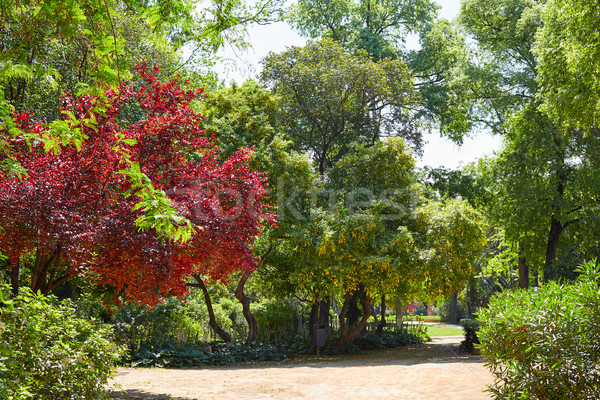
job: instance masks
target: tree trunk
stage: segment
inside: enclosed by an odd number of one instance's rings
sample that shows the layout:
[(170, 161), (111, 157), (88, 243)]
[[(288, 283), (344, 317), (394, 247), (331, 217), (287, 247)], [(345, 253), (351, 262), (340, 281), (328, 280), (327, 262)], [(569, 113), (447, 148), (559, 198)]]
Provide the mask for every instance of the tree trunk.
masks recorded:
[(469, 285), (469, 293), (468, 310), (469, 318), (473, 318), (476, 311), (476, 296), (477, 294), (475, 280), (474, 278), (471, 283)]
[(213, 308), (212, 307), (212, 302), (207, 288), (202, 278), (197, 274), (192, 275), (198, 283), (197, 287), (198, 287), (202, 290), (204, 295), (205, 301), (209, 315), (209, 325), (213, 330), (221, 339), (227, 343), (231, 343), (232, 339), (228, 332), (225, 331), (216, 321)]
[(363, 315), (361, 319), (355, 327), (349, 332), (348, 332), (346, 324), (345, 315), (351, 300), (354, 294), (349, 292), (346, 295), (344, 303), (340, 312), (339, 318), (340, 326), (340, 337), (338, 343), (339, 345), (343, 345), (349, 342), (361, 332), (365, 325), (370, 315), (370, 307), (371, 299), (369, 295), (365, 295), (363, 306), (365, 307)]
[(328, 328), (329, 326), (329, 320), (331, 304), (330, 296), (326, 296), (319, 304), (319, 313), (318, 318), (317, 320), (319, 324), (325, 324)]
[(308, 326), (309, 324), (308, 329), (310, 337), (313, 338), (314, 334), (314, 330), (313, 328), (318, 322), (319, 312), (320, 302), (316, 301), (311, 305), (311, 309), (309, 317)]
[(456, 291), (452, 297), (450, 304), (449, 321), (450, 324), (458, 324), (458, 304), (457, 300), (458, 292), (457, 293)]
[(248, 325), (248, 334), (246, 340), (246, 344), (251, 344), (257, 337), (259, 332), (259, 328), (257, 322), (255, 318), (252, 314), (250, 308), (250, 301), (247, 297), (244, 292), (244, 287), (247, 280), (250, 276), (250, 273), (245, 273), (240, 280), (235, 291), (235, 295), (242, 305), (243, 309), (243, 314), (245, 318)]
[(556, 255), (560, 236), (564, 229), (564, 226), (553, 215), (551, 219), (550, 229), (548, 237), (546, 252), (545, 256), (544, 273), (544, 281), (548, 281), (549, 270), (551, 266), (556, 260)]
[[(371, 307), (370, 298), (368, 303), (366, 297), (366, 290), (365, 290), (363, 285), (360, 285), (359, 291), (360, 295), (360, 303), (363, 309), (363, 315), (366, 314), (371, 315)], [(366, 327), (366, 323), (365, 323), (359, 332), (362, 335), (366, 335), (367, 332)]]
[(347, 323), (350, 328), (355, 327), (358, 322), (361, 314), (359, 309), (358, 304), (359, 291), (356, 291), (352, 296), (349, 302), (347, 312)]
[(55, 250), (50, 254), (43, 254), (37, 249), (31, 281), (31, 289), (34, 293), (39, 292), (45, 295), (49, 294), (52, 290), (61, 284), (73, 278), (76, 274), (71, 271), (67, 271), (62, 277), (55, 279), (59, 266), (62, 250), (60, 245), (57, 245)]
[(529, 270), (524, 253), (524, 249), (521, 243), (519, 247), (518, 261), (519, 283), (519, 288), (524, 289), (529, 288)]
[(14, 266), (11, 271), (11, 284), (12, 296), (15, 297), (18, 295), (19, 289), (19, 284), (20, 264), (18, 263)]
[(383, 330), (386, 325), (386, 308), (385, 295), (382, 295), (381, 300), (381, 312), (380, 310), (381, 319), (378, 325), (376, 330), (376, 334), (377, 336), (381, 336)]
[(330, 297), (326, 296), (323, 300), (312, 302), (311, 310), (308, 323), (309, 332), (312, 339), (313, 336), (313, 329), (315, 324), (323, 324), (329, 327), (329, 319), (331, 303)]
[(403, 311), (401, 302), (400, 298), (396, 295), (394, 304), (395, 310), (395, 317), (396, 327), (398, 328), (402, 328), (403, 324)]

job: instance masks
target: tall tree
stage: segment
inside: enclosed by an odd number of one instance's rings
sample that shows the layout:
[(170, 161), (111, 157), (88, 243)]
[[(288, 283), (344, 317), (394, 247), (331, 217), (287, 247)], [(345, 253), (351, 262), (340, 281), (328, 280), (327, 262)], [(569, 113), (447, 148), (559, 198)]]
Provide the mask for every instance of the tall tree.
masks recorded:
[[(496, 197), (495, 210), (505, 210), (499, 222), (507, 227), (507, 233), (533, 262), (542, 259), (540, 263), (546, 271), (555, 261), (561, 237), (568, 228), (590, 213), (595, 206), (594, 201), (599, 189), (589, 178), (589, 174), (597, 169), (595, 161), (599, 143), (593, 138), (580, 138), (574, 131), (554, 122), (540, 110), (540, 94), (537, 82), (537, 60), (532, 51), (536, 34), (541, 25), (540, 10), (536, 2), (524, 0), (496, 0), (492, 1), (468, 0), (462, 3), (459, 20), (476, 45), (480, 62), (470, 67), (473, 83), (470, 96), (476, 104), (476, 117), (495, 133), (503, 135), (506, 145), (499, 162), (494, 164), (499, 181), (504, 183), (504, 197)], [(545, 237), (543, 247), (538, 247), (539, 237)], [(463, 79), (459, 73), (455, 79)]]
[[(264, 171), (271, 184), (268, 198), (264, 200), (279, 215), (277, 227), (266, 226), (261, 237), (254, 242), (254, 252), (258, 259), (259, 269), (255, 273), (261, 274), (265, 260), (275, 245), (285, 237), (294, 224), (297, 210), (294, 200), (296, 190), (309, 190), (315, 177), (313, 167), (309, 158), (291, 149), (291, 142), (281, 134), (281, 128), (277, 120), (278, 103), (276, 98), (269, 90), (253, 81), (248, 81), (243, 84), (221, 89), (209, 96), (203, 108), (203, 113), (207, 119), (204, 125), (207, 135), (214, 135), (220, 150), (220, 157), (225, 160), (241, 148), (252, 147), (253, 156), (250, 164), (251, 170)], [(247, 343), (256, 339), (260, 328), (250, 310), (250, 299), (245, 292), (247, 281), (257, 274), (245, 271), (237, 275), (238, 282), (235, 292), (236, 298), (242, 303), (244, 316), (248, 325)]]
[(281, 98), (279, 118), (287, 134), (292, 138), (296, 147), (312, 154), (322, 175), (348, 151), (351, 142), (373, 144), (382, 137), (391, 136), (405, 137), (415, 148), (420, 146), (421, 138), (413, 118), (413, 109), (418, 103), (418, 95), (414, 90), (408, 67), (399, 60), (386, 60), (375, 63), (364, 51), (352, 56), (334, 41), (327, 39), (310, 43), (303, 48), (292, 47), (280, 54), (271, 54), (263, 60), (262, 80)]

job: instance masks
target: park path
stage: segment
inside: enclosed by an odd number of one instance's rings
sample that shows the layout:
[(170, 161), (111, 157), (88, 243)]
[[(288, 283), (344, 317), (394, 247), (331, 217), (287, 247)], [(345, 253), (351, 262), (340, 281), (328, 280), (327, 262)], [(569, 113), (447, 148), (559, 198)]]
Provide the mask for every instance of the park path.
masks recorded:
[(323, 357), (319, 360), (310, 359), (243, 366), (194, 369), (164, 369), (120, 368), (113, 382), (121, 385), (121, 389), (113, 393), (114, 399), (192, 400), (201, 399), (228, 399), (243, 400), (280, 399), (355, 400), (359, 399), (446, 400), (479, 400), (490, 399), (490, 395), (483, 392), (493, 379), (480, 357), (468, 355), (456, 351), (463, 336), (434, 337), (432, 342), (421, 345), (369, 352), (351, 356)]

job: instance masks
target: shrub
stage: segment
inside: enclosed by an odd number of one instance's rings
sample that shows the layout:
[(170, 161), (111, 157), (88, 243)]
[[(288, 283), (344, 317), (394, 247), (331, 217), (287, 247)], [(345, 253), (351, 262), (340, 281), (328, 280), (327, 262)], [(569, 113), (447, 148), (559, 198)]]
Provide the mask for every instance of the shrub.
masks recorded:
[(17, 399), (41, 398), (58, 400), (65, 399), (85, 399), (100, 398), (104, 396), (103, 388), (111, 374), (116, 361), (122, 356), (123, 350), (115, 345), (109, 340), (110, 332), (105, 326), (77, 317), (74, 309), (69, 301), (58, 302), (56, 298), (33, 294), (28, 290), (22, 290), (17, 298), (9, 299), (9, 290), (3, 285), (0, 289), (0, 354), (0, 398)]
[(477, 333), (479, 329), (479, 321), (475, 319), (466, 319), (459, 322), (462, 327), (464, 332), (465, 339), (461, 342), (460, 349), (473, 353), (474, 345), (480, 343)]
[(479, 334), (481, 352), (496, 379), (490, 390), (496, 398), (523, 399), (600, 399), (600, 376), (598, 368), (600, 364), (600, 300), (599, 291), (600, 273), (594, 264), (588, 262), (580, 270), (581, 274), (574, 284), (562, 285), (552, 282), (540, 288), (502, 292), (491, 299), (488, 309), (480, 310), (479, 319), (481, 323)]
[(296, 299), (288, 299), (278, 300), (264, 299), (260, 303), (252, 305), (252, 311), (257, 321), (259, 328), (259, 340), (266, 343), (278, 343), (287, 337), (299, 334), (303, 334), (307, 323), (304, 318), (309, 312), (309, 307), (304, 303)]
[(419, 303), (414, 313), (414, 315), (419, 316), (427, 316), (428, 314), (428, 308), (426, 303)]

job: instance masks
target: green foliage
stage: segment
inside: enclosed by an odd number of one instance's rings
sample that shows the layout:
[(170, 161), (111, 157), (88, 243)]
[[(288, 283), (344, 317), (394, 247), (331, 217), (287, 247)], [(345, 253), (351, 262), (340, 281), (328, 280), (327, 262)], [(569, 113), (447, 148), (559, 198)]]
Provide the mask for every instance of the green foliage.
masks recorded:
[(462, 199), (468, 201), (471, 206), (476, 207), (480, 201), (482, 188), (477, 183), (477, 175), (472, 166), (468, 166), (454, 170), (450, 170), (443, 167), (432, 168), (427, 166), (423, 168), (423, 175), (422, 179), (427, 191), (427, 197), (435, 199), (442, 199), (453, 198)]
[(24, 290), (15, 298), (9, 298), (9, 289), (4, 285), (0, 289), (0, 299), (3, 303), (0, 312), (0, 398), (9, 399), (47, 398), (58, 399), (90, 399), (104, 396), (104, 387), (112, 373), (113, 367), (124, 353), (123, 349), (110, 341), (111, 330), (96, 321), (90, 321), (77, 317), (74, 309), (68, 301), (58, 302), (56, 298), (43, 296)]
[[(211, 334), (208, 319), (208, 312), (205, 304), (202, 295), (196, 292), (187, 296), (183, 302), (181, 299), (170, 297), (150, 310), (146, 306), (127, 304), (110, 314), (102, 313), (102, 317), (115, 328), (115, 340), (130, 349), (129, 360), (136, 360), (143, 356), (138, 353), (165, 343), (176, 346), (196, 346), (211, 340)], [(216, 287), (211, 287), (210, 291), (218, 291), (218, 300), (212, 304), (216, 322), (231, 334), (234, 340), (240, 340), (245, 338), (247, 328), (242, 313), (242, 305), (236, 300), (230, 298), (227, 292)], [(92, 314), (99, 312), (94, 307), (90, 307), (91, 301), (84, 302), (78, 301), (81, 309), (91, 309)]]
[(305, 327), (308, 323), (306, 317), (311, 309), (307, 304), (296, 299), (264, 299), (260, 302), (252, 305), (252, 311), (257, 321), (259, 328), (258, 340), (265, 343), (281, 343), (285, 338), (304, 333)]
[(250, 79), (239, 86), (235, 84), (229, 88), (224, 88), (209, 95), (202, 107), (202, 113), (206, 119), (204, 127), (208, 135), (215, 135), (223, 159), (226, 159), (241, 148), (250, 147), (256, 147), (258, 152), (265, 151), (276, 135), (278, 126), (276, 116), (278, 108), (277, 99), (265, 88)]
[(259, 344), (254, 346), (213, 344), (205, 346), (196, 346), (189, 344), (180, 344), (166, 341), (150, 346), (142, 346), (130, 364), (134, 367), (184, 368), (189, 367), (214, 366), (224, 366), (253, 361), (279, 361), (296, 353), (288, 351), (286, 347)]
[(463, 329), (465, 338), (460, 344), (460, 348), (469, 352), (473, 352), (474, 345), (480, 343), (477, 333), (479, 330), (479, 321), (476, 319), (465, 319), (459, 322)]
[[(437, 306), (439, 315), (440, 322), (449, 322), (450, 318), (450, 308), (451, 300), (442, 300), (437, 302)], [(463, 298), (459, 297), (458, 305), (457, 310), (457, 316), (458, 320), (464, 319), (467, 315), (466, 306), (464, 303)]]
[(351, 51), (364, 50), (374, 59), (379, 60), (389, 57), (397, 57), (400, 53), (404, 40), (408, 34), (419, 32), (430, 23), (436, 14), (439, 7), (433, 1), (425, 0), (300, 0), (291, 7), (288, 15), (291, 25), (301, 34), (310, 38), (330, 38), (343, 44), (345, 48)]
[(463, 137), (471, 131), (476, 124), (472, 117), (479, 110), (474, 99), (474, 91), (479, 91), (482, 72), (473, 66), (472, 61), (474, 54), (473, 50), (467, 45), (468, 41), (467, 37), (457, 24), (444, 20), (437, 20), (420, 34), (421, 49), (409, 52), (406, 59), (407, 63), (418, 79), (419, 85), (419, 91), (423, 99), (424, 105), (419, 111), (419, 115), (431, 122), (439, 129), (441, 134), (448, 136), (457, 143), (462, 143)]
[(597, 371), (600, 360), (600, 299), (598, 295), (598, 287), (600, 280), (600, 270), (594, 261), (581, 266), (581, 274), (575, 283), (568, 285), (561, 285), (555, 282), (530, 290), (506, 291), (492, 298), (488, 309), (483, 309), (479, 312), (481, 352), (496, 379), (490, 390), (496, 398), (520, 399), (524, 398), (543, 399), (586, 399), (597, 398), (600, 394), (600, 376)]
[[(248, 345), (213, 343), (204, 346), (187, 344), (179, 344), (167, 341), (151, 346), (143, 346), (131, 362), (131, 366), (140, 367), (181, 368), (208, 366), (224, 366), (250, 362), (279, 361), (305, 354), (314, 354), (315, 349), (311, 339), (306, 336), (292, 335), (283, 339), (279, 344), (265, 344), (259, 343)], [(353, 354), (363, 351), (392, 348), (414, 344), (422, 343), (428, 339), (424, 331), (403, 330), (399, 331), (384, 330), (382, 335), (378, 336), (371, 333), (357, 338), (350, 345), (338, 346), (336, 335), (328, 335), (326, 346), (320, 349), (321, 354), (335, 355), (344, 354)]]
[(600, 50), (599, 41), (600, 31), (597, 24), (598, 12), (598, 4), (583, 0), (550, 0), (541, 6), (542, 11), (541, 16), (542, 27), (536, 34), (534, 51), (538, 61), (538, 80), (540, 87), (539, 99), (543, 102), (543, 108), (556, 120), (568, 126), (582, 128), (585, 135), (596, 129), (600, 110), (598, 93), (600, 89), (599, 68)]
[(425, 329), (421, 330), (416, 330), (410, 328), (397, 331), (389, 330), (384, 330), (380, 336), (373, 333), (369, 333), (365, 335), (359, 335), (351, 343), (340, 346), (331, 341), (322, 350), (322, 354), (354, 354), (363, 351), (392, 348), (416, 344), (420, 344), (430, 340)]
[(261, 78), (280, 98), (280, 111), (277, 116), (297, 149), (313, 152), (321, 175), (346, 153), (351, 142), (357, 142), (362, 144), (375, 143), (379, 138), (389, 136), (403, 136), (416, 146), (420, 145), (421, 136), (416, 127), (412, 109), (419, 101), (408, 67), (400, 60), (383, 60), (375, 63), (364, 50), (353, 55), (346, 52), (341, 45), (330, 39), (326, 39), (310, 43), (303, 47), (291, 47), (281, 54), (271, 54), (263, 60), (264, 67)]
[(423, 250), (421, 257), (427, 268), (421, 271), (422, 281), (432, 296), (440, 295), (444, 297), (448, 297), (465, 284), (470, 277), (474, 274), (478, 259), (481, 257), (486, 240), (482, 218), (469, 204), (462, 200), (452, 199), (446, 202), (430, 202), (418, 210), (418, 222), (421, 226), (418, 231), (422, 233), (420, 246)]
[(419, 304), (415, 310), (414, 315), (419, 316), (426, 316), (427, 314), (427, 304), (425, 303), (419, 303)]

